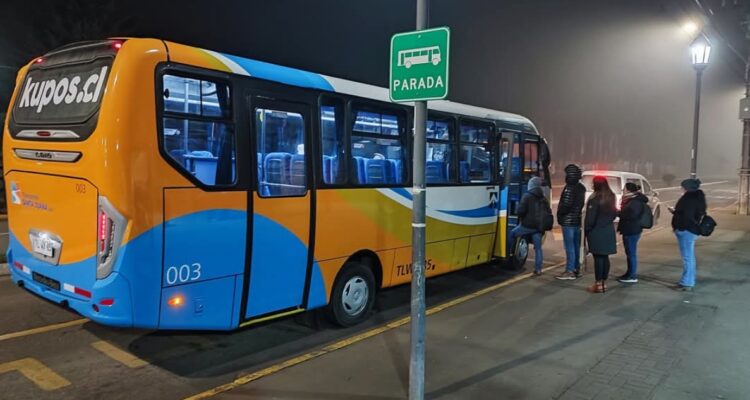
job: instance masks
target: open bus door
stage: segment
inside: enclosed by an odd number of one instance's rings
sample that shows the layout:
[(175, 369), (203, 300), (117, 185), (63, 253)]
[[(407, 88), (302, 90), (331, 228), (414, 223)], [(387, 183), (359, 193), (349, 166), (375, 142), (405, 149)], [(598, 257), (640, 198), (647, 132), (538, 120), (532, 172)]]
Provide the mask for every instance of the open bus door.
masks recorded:
[(529, 249), (529, 244), (526, 238), (520, 238), (517, 249), (511, 260), (507, 258), (511, 252), (507, 244), (508, 233), (520, 222), (517, 212), (522, 196), (526, 193), (529, 180), (534, 177), (541, 177), (544, 181), (544, 189), (546, 197), (550, 199), (550, 178), (548, 169), (550, 161), (549, 152), (545, 141), (536, 135), (510, 131), (502, 131), (500, 136), (498, 153), (499, 157), (499, 172), (503, 187), (500, 198), (500, 209), (494, 256), (508, 261), (510, 265), (519, 268), (525, 263)]

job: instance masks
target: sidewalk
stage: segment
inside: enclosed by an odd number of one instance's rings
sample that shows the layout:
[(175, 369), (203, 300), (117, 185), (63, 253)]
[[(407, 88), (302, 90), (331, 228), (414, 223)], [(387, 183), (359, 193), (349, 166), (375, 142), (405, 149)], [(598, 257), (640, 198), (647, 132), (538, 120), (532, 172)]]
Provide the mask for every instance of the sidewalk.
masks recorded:
[[(711, 238), (698, 241), (699, 274), (696, 290), (689, 294), (668, 288), (680, 277), (681, 265), (674, 235), (666, 229), (645, 237), (641, 244), (640, 284), (628, 286), (611, 281), (607, 294), (589, 294), (584, 289), (593, 281), (592, 270), (582, 279), (574, 282), (555, 281), (552, 270), (539, 278), (524, 280), (431, 315), (427, 322), (426, 398), (433, 399), (739, 399), (750, 398), (750, 318), (746, 318), (750, 302), (750, 219), (717, 213), (718, 229)], [(408, 397), (409, 331), (408, 324), (284, 370), (222, 394), (219, 398), (288, 399), (402, 399)], [(614, 257), (612, 278), (624, 271), (624, 254)]]

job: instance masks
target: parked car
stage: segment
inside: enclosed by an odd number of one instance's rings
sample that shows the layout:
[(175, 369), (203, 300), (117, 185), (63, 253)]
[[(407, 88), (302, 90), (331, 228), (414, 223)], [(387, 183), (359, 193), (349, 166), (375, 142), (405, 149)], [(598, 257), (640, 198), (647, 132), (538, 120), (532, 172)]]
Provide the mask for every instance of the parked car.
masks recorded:
[(659, 219), (661, 212), (661, 208), (658, 192), (654, 191), (651, 185), (646, 178), (639, 174), (629, 172), (613, 171), (584, 171), (582, 178), (582, 182), (587, 190), (586, 201), (593, 192), (593, 178), (596, 176), (602, 176), (606, 178), (611, 188), (617, 197), (617, 206), (619, 210), (625, 185), (629, 182), (639, 185), (642, 189), (642, 193), (648, 197), (650, 206), (654, 216), (654, 225), (658, 224)]

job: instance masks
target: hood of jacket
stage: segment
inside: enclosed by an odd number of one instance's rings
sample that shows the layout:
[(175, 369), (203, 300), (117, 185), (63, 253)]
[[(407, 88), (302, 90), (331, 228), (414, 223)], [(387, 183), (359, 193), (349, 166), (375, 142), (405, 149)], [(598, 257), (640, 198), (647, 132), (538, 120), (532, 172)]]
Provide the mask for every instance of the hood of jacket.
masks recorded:
[(545, 197), (543, 189), (540, 187), (535, 187), (531, 189), (527, 192), (535, 196), (540, 197)]
[(573, 164), (569, 164), (569, 165), (565, 167), (565, 181), (567, 185), (573, 185), (577, 183), (581, 180), (582, 176), (582, 170), (577, 166)]

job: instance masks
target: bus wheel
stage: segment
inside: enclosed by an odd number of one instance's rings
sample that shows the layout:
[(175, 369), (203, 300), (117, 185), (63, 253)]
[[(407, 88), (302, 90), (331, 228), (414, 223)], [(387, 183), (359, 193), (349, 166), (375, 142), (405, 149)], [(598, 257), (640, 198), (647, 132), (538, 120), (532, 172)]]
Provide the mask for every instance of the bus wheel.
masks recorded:
[(330, 301), (327, 310), (328, 317), (333, 322), (343, 327), (349, 327), (358, 324), (366, 319), (373, 307), (376, 293), (375, 280), (372, 270), (364, 265), (357, 262), (349, 261), (343, 268), (335, 282)]
[(515, 253), (510, 257), (509, 262), (510, 267), (514, 270), (520, 270), (524, 265), (528, 257), (529, 251), (529, 243), (527, 237), (522, 237), (518, 239), (518, 242)]

